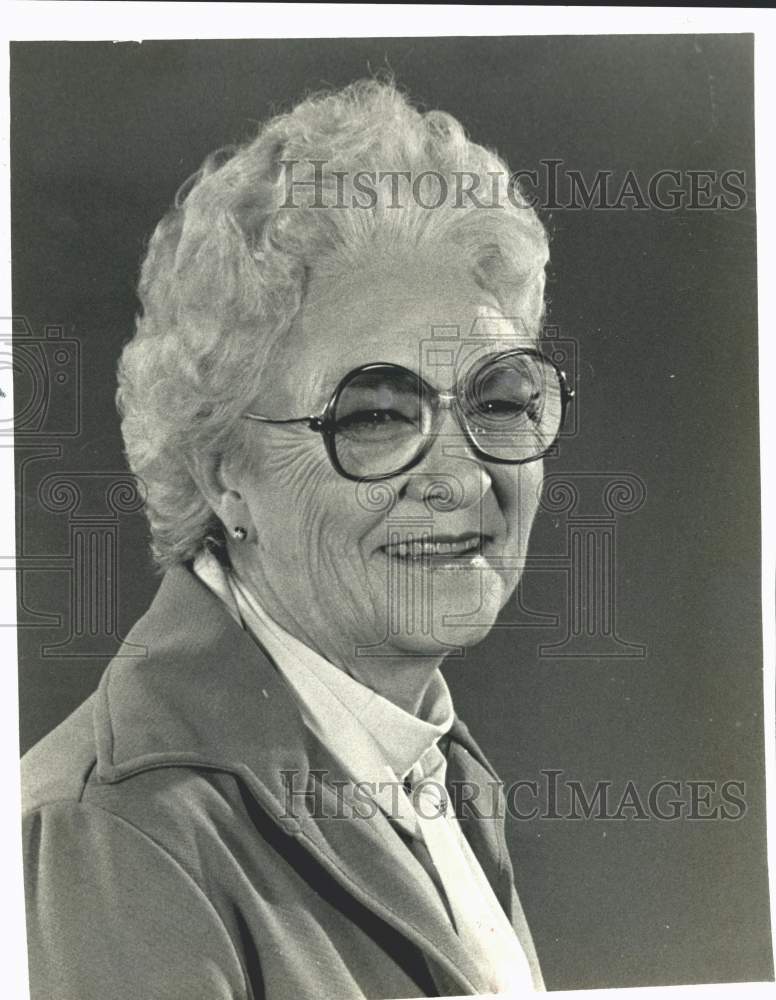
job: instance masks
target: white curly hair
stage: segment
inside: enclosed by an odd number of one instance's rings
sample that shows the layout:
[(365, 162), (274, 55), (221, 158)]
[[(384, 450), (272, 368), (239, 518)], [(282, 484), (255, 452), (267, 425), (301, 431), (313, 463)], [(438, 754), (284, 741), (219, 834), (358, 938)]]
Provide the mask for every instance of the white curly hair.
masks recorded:
[[(444, 111), (418, 111), (391, 80), (361, 80), (338, 91), (310, 95), (289, 112), (268, 120), (250, 143), (211, 154), (196, 174), (186, 182), (150, 240), (139, 278), (140, 315), (119, 362), (117, 401), (128, 463), (144, 487), (153, 556), (161, 569), (192, 558), (207, 542), (223, 543), (222, 528), (189, 472), (191, 456), (204, 450), (235, 454), (250, 464), (252, 454), (241, 413), (256, 403), (261, 369), (270, 348), (289, 327), (301, 305), (310, 273), (351, 269), (378, 240), (398, 246), (455, 246), (480, 286), (492, 293), (506, 316), (515, 315), (519, 296), (524, 314), (527, 296), (537, 329), (541, 320), (548, 241), (541, 221), (516, 188), (509, 188), (509, 168), (495, 153), (469, 140), (459, 122)], [(354, 185), (355, 175), (403, 172), (416, 181), (398, 211), (387, 187), (384, 197), (365, 199)], [(461, 197), (461, 175), (488, 178), (487, 190), (499, 192), (497, 201)], [(294, 181), (322, 175), (327, 204), (359, 202), (355, 207), (320, 209), (321, 190), (295, 183), (290, 201), (287, 167), (292, 160)]]

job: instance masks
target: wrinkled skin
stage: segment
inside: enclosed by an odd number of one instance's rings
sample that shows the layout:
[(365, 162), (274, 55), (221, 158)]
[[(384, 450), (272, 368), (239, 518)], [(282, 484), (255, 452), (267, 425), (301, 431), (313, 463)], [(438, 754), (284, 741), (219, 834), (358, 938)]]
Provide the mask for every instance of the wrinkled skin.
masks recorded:
[[(335, 473), (319, 435), (303, 424), (286, 426), (251, 423), (259, 472), (226, 463), (205, 473), (203, 490), (228, 531), (238, 523), (249, 531), (245, 542), (229, 542), (233, 567), (276, 621), (329, 660), (406, 709), (416, 712), (429, 678), (450, 647), (468, 647), (485, 637), (518, 582), (537, 506), (543, 471), (541, 460), (517, 466), (483, 462), (473, 454), (452, 413), (448, 412), (439, 437), (422, 462), (409, 472), (377, 484), (357, 484)], [(528, 344), (527, 332), (537, 317), (520, 317), (523, 323), (505, 320), (493, 296), (482, 290), (453, 254), (411, 251), (401, 256), (376, 254), (355, 272), (334, 277), (312, 276), (302, 308), (289, 332), (275, 345), (255, 402), (258, 413), (282, 418), (321, 414), (337, 382), (354, 367), (374, 361), (395, 362), (417, 371), (444, 392), (453, 380), (451, 369), (421, 368), (432, 326), (458, 327), (470, 357)], [(482, 557), (469, 568), (448, 569), (398, 561), (382, 551), (390, 529), (401, 538), (420, 524), (438, 534), (456, 536), (475, 531), (486, 536)], [(428, 500), (436, 482), (453, 486), (455, 501), (447, 506)], [(356, 647), (374, 647), (370, 656)]]

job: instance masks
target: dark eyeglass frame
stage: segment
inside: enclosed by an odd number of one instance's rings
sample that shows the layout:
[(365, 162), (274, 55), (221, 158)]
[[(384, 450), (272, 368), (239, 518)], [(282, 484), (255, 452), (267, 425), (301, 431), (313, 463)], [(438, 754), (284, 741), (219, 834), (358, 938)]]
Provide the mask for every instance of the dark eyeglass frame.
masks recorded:
[[(356, 482), (385, 480), (405, 473), (421, 462), (431, 449), (439, 433), (438, 427), (430, 432), (416, 455), (395, 471), (376, 475), (354, 475), (346, 471), (340, 463), (336, 448), (336, 422), (333, 417), (342, 393), (354, 379), (364, 373), (382, 369), (400, 372), (416, 380), (421, 393), (427, 393), (435, 402), (435, 415), (449, 409), (453, 411), (459, 426), (476, 456), (487, 463), (518, 465), (536, 461), (546, 456), (555, 444), (564, 424), (567, 407), (576, 393), (569, 387), (565, 373), (539, 349), (525, 348), (507, 351), (486, 357), (482, 363), (456, 382), (449, 392), (441, 392), (427, 382), (420, 374), (400, 365), (386, 362), (374, 362), (357, 367), (346, 374), (337, 385), (322, 414), (302, 417), (279, 419), (249, 412), (242, 414), (245, 419), (268, 424), (287, 424), (304, 423), (312, 430), (322, 435), (329, 460), (337, 473), (347, 479)], [(469, 429), (459, 398), (472, 379), (480, 375), (488, 366), (517, 355), (534, 357), (556, 370), (561, 390), (561, 414), (557, 434), (543, 451), (526, 459), (506, 459), (493, 456), (479, 448)]]

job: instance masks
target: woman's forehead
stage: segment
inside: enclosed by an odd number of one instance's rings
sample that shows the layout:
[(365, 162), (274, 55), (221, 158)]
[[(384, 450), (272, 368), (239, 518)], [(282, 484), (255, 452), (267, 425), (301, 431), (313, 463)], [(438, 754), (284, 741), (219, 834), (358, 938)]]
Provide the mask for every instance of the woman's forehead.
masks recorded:
[(462, 368), (484, 355), (525, 345), (536, 337), (529, 317), (504, 316), (493, 296), (481, 288), (468, 274), (451, 275), (434, 268), (407, 281), (407, 272), (379, 275), (367, 273), (312, 291), (290, 329), (278, 344), (275, 359), (279, 370), (288, 372), (290, 395), (302, 402), (324, 404), (342, 377), (354, 368), (377, 361), (402, 365), (415, 371), (440, 388), (450, 387)]
[(344, 337), (313, 344), (306, 351), (300, 350), (288, 371), (293, 370), (298, 400), (324, 406), (343, 377), (355, 368), (377, 362), (396, 364), (418, 373), (428, 382), (442, 390), (449, 388), (475, 363), (488, 355), (535, 343), (535, 338), (520, 335), (512, 322), (503, 317), (486, 316), (481, 323), (477, 316), (468, 327), (446, 324), (435, 326), (389, 326), (377, 336), (374, 330), (365, 330), (359, 337)]

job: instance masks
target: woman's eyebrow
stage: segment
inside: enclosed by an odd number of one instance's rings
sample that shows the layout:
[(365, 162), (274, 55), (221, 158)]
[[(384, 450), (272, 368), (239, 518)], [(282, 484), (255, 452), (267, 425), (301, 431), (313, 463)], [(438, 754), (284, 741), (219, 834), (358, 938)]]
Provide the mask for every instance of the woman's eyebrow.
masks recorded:
[[(453, 386), (453, 380), (439, 378), (436, 369), (447, 368), (449, 375), (451, 363), (442, 356), (449, 355), (451, 344), (459, 345), (469, 343), (471, 347), (478, 345), (479, 338), (468, 338), (452, 334), (445, 338), (443, 331), (452, 329), (451, 325), (438, 324), (436, 336), (431, 331), (417, 343), (417, 351), (410, 363), (391, 362), (388, 358), (389, 350), (376, 349), (370, 357), (366, 357), (336, 371), (312, 372), (307, 383), (303, 388), (305, 399), (321, 409), (326, 406), (338, 385), (348, 373), (363, 365), (379, 362), (392, 364), (409, 369), (442, 392), (448, 392)], [(491, 350), (477, 358), (471, 366), (483, 363), (490, 358), (519, 346), (531, 346), (534, 338), (510, 336), (502, 332), (498, 337), (482, 338), (483, 342), (491, 341)], [(388, 346), (408, 336), (417, 334), (417, 328), (406, 327), (388, 331), (383, 340)], [(433, 360), (438, 351), (440, 360)]]
[(312, 372), (302, 387), (302, 395), (310, 415), (319, 415), (329, 402), (336, 388), (343, 376), (333, 374), (329, 372), (316, 371)]

